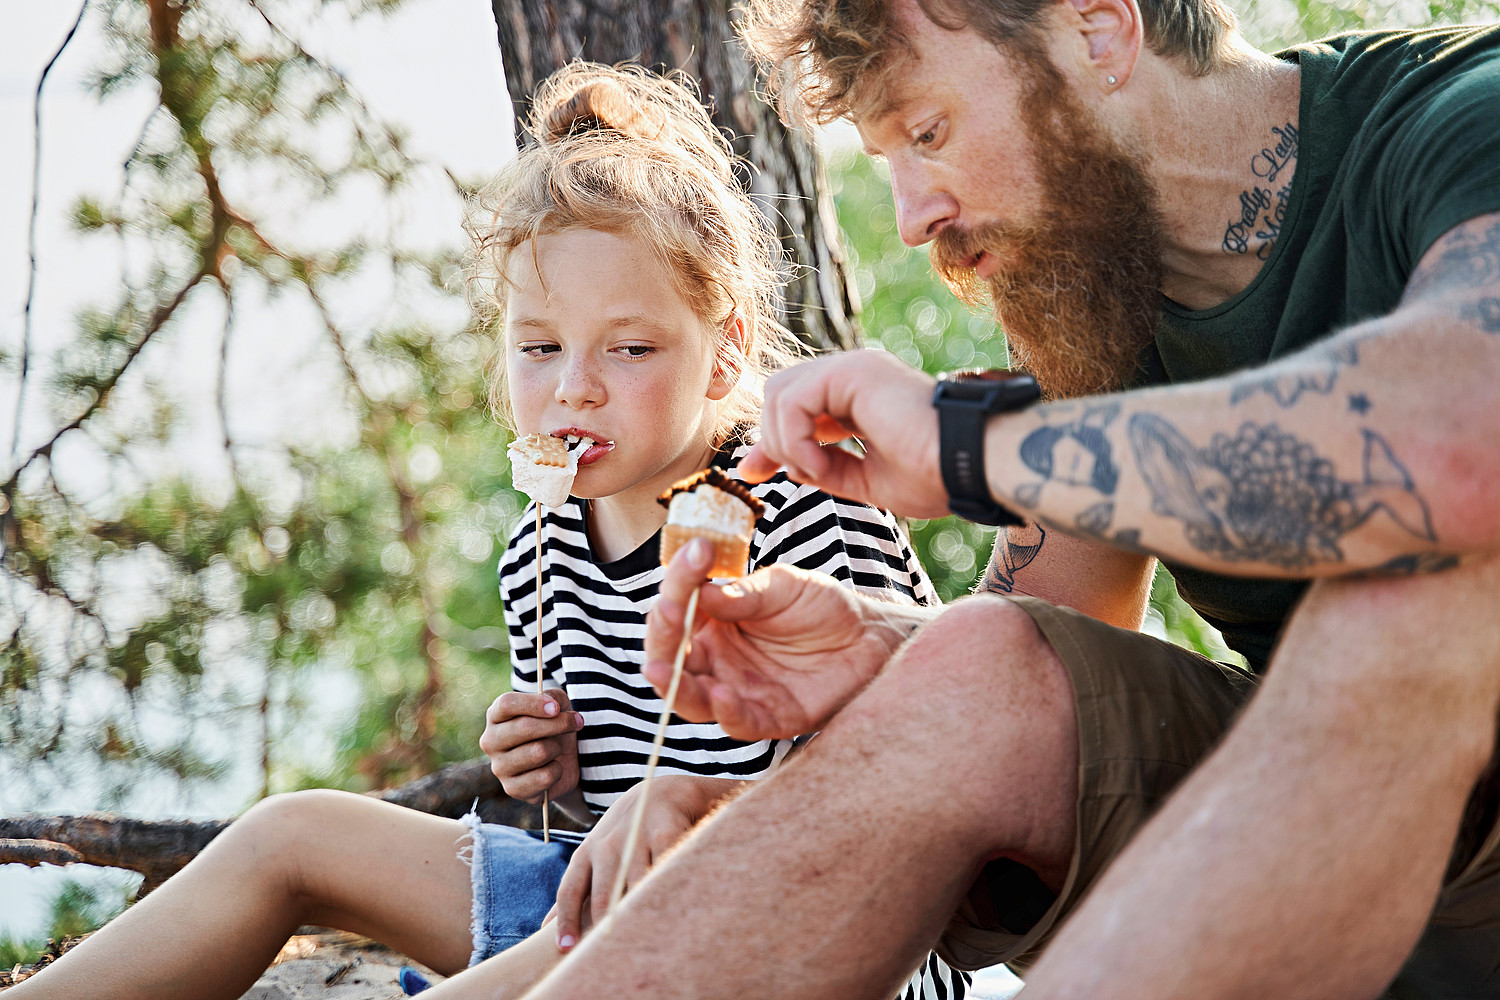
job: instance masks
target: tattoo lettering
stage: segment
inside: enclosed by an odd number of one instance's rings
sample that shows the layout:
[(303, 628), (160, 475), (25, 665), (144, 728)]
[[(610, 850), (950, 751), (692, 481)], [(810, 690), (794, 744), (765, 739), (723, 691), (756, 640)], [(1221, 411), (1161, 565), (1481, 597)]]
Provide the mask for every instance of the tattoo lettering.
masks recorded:
[(1249, 251), (1249, 238), (1263, 212), (1272, 208), (1272, 193), (1268, 188), (1253, 187), (1239, 194), (1240, 215), (1239, 219), (1231, 219), (1227, 225), (1222, 245), (1225, 253), (1244, 254)]
[(1030, 564), (1041, 550), (1047, 531), (1037, 523), (1007, 529), (997, 540), (995, 549), (978, 590), (1008, 595), (1014, 591), (1016, 573)]
[(1252, 159), (1251, 167), (1254, 174), (1270, 183), (1275, 182), (1283, 170), (1297, 157), (1299, 146), (1299, 131), (1293, 123), (1287, 122), (1284, 126), (1271, 128), (1272, 133), (1277, 139), (1275, 147), (1264, 149)]
[[(1268, 259), (1282, 228), (1291, 193), (1290, 180), (1273, 190), (1270, 186), (1253, 185), (1239, 195), (1239, 218), (1228, 221), (1221, 246), (1225, 253), (1241, 255), (1249, 252), (1253, 235), (1257, 259)], [(1295, 124), (1288, 122), (1282, 126), (1272, 128), (1275, 146), (1264, 148), (1251, 159), (1251, 172), (1269, 185), (1275, 184), (1297, 157), (1299, 148), (1299, 135)]]
[(1257, 561), (1292, 570), (1344, 559), (1338, 540), (1367, 521), (1377, 511), (1383, 511), (1410, 535), (1429, 541), (1435, 540), (1428, 509), (1405, 470), (1382, 437), (1365, 429), (1362, 483), (1336, 479), (1331, 462), (1316, 453), (1312, 446), (1270, 425), (1244, 424), (1236, 435), (1216, 434), (1206, 448), (1196, 448), (1181, 432), (1159, 416), (1139, 413), (1130, 419), (1127, 431), (1136, 462), (1152, 494), (1155, 513), (1184, 521), (1187, 538), (1195, 548), (1228, 562)]
[(1237, 404), (1258, 392), (1266, 392), (1284, 409), (1293, 406), (1306, 391), (1325, 396), (1334, 390), (1341, 368), (1356, 366), (1359, 360), (1358, 344), (1345, 342), (1321, 353), (1328, 363), (1328, 367), (1319, 371), (1308, 372), (1304, 371), (1268, 376), (1251, 374), (1231, 381), (1230, 405)]
[(1119, 477), (1119, 471), (1106, 430), (1121, 412), (1118, 402), (1103, 405), (1086, 407), (1082, 416), (1068, 423), (1041, 427), (1022, 440), (1020, 454), (1023, 464), (1042, 477), (1042, 483), (1028, 484), (1016, 490), (1017, 500), (1028, 506), (1034, 506), (1039, 498), (1042, 485), (1048, 481), (1087, 487), (1106, 495), (1114, 493)]

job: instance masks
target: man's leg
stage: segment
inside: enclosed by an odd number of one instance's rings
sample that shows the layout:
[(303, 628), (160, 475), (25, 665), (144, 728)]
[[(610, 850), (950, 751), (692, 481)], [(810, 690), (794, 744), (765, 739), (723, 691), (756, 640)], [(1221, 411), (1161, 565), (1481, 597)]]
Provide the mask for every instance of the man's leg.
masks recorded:
[(1376, 997), (1397, 972), (1419, 936), (1436, 897), (1468, 793), (1491, 754), (1500, 694), (1500, 560), (1492, 559), (1427, 577), (1318, 583), (1295, 614), (1259, 695), (1221, 748), (1189, 780), (1116, 862), (1028, 979), (1026, 999), (1150, 997), (1154, 1000), (1265, 997), (1331, 1000)]
[(978, 597), (957, 604), (919, 634), (798, 758), (710, 819), (623, 901), (620, 912), (588, 936), (574, 954), (527, 997), (740, 998), (758, 996), (885, 1000), (894, 994), (939, 934), (986, 860), (1002, 855), (1022, 861), (1055, 886), (1067, 873), (1074, 836), (1078, 744), (1069, 677), (1027, 614), (1003, 599)]

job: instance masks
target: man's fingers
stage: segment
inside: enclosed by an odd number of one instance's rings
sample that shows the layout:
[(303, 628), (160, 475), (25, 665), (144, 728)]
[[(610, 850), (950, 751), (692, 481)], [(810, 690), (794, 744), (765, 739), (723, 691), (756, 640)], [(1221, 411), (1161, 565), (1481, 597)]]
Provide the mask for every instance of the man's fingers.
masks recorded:
[[(707, 694), (707, 681), (685, 669), (673, 706), (673, 713), (690, 722), (705, 722), (714, 721), (713, 709)], [(669, 690), (673, 664), (671, 660), (650, 660), (643, 667), (643, 674), (660, 696), (665, 698)]]
[[(602, 922), (607, 912), (620, 861), (618, 853), (606, 847), (594, 864), (591, 881), (591, 898), (589, 902), (589, 911), (592, 924), (596, 925)], [(623, 848), (623, 840), (618, 845)]]
[(553, 909), (556, 916), (556, 934), (559, 949), (566, 951), (576, 944), (582, 934), (582, 912), (587, 904), (593, 877), (590, 851), (584, 846), (580, 846), (571, 860), (560, 883)]

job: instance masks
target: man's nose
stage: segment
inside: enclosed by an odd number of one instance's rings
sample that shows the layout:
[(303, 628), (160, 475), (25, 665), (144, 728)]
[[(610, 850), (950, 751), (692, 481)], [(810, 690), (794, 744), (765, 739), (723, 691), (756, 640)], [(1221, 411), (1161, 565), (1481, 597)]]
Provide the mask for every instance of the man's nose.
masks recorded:
[(893, 167), (891, 175), (892, 189), (900, 238), (907, 246), (916, 247), (929, 242), (944, 228), (957, 221), (958, 207), (956, 201), (945, 191), (928, 180), (920, 170), (899, 171)]
[(604, 399), (603, 383), (595, 366), (589, 359), (581, 355), (574, 355), (566, 360), (559, 375), (554, 397), (557, 402), (576, 408), (602, 403)]

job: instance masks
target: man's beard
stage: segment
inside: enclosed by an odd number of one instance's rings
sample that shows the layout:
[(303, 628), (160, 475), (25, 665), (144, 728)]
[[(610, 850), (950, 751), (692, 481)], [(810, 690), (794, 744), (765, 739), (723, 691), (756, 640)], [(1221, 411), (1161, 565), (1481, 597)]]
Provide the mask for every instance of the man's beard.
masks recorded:
[[(1112, 139), (1073, 97), (1064, 80), (1044, 54), (1021, 53), (1018, 58), (1027, 71), (1020, 100), (1045, 200), (1040, 223), (1006, 228), (997, 224), (967, 231), (951, 225), (939, 233), (930, 252), (934, 268), (962, 300), (976, 306), (988, 295), (1006, 335), (1013, 364), (1033, 375), (1049, 398), (1064, 398), (1119, 389), (1136, 372), (1141, 351), (1152, 338), (1156, 324), (1162, 272), (1162, 230), (1155, 191), (1140, 162)], [(969, 263), (981, 250), (998, 256), (1003, 264), (989, 279), (980, 279)]]

